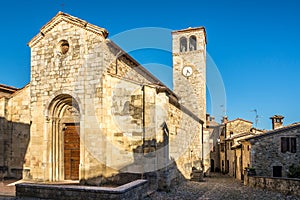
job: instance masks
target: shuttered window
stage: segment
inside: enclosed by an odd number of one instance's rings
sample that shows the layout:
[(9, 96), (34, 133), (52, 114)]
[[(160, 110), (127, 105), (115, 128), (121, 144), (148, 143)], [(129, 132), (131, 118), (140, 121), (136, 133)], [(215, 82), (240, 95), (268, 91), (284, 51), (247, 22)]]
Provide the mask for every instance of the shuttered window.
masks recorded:
[(288, 152), (295, 153), (296, 153), (296, 138), (292, 137), (282, 137), (281, 140), (281, 152), (284, 153)]

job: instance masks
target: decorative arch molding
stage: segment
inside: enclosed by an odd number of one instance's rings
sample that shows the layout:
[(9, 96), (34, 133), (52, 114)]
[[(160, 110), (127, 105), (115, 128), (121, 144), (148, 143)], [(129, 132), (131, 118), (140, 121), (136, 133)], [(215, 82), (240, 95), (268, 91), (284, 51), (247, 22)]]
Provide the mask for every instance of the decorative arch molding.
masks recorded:
[[(61, 181), (66, 179), (65, 172), (66, 161), (64, 156), (65, 146), (66, 144), (64, 140), (65, 131), (70, 129), (68, 129), (72, 123), (73, 128), (75, 124), (79, 128), (77, 132), (78, 134), (76, 137), (80, 138), (80, 114), (81, 112), (80, 105), (76, 99), (72, 96), (68, 94), (64, 93), (60, 93), (57, 95), (53, 95), (50, 99), (46, 106), (46, 120), (47, 134), (49, 135), (50, 141), (48, 145), (49, 158), (51, 161), (51, 167), (49, 181)], [(78, 172), (79, 170), (79, 164), (78, 166)], [(77, 144), (80, 145), (80, 143)]]
[(51, 95), (45, 106), (44, 115), (45, 117), (46, 115), (46, 119), (49, 120), (53, 113), (50, 112), (55, 110), (53, 110), (53, 109), (56, 103), (60, 100), (64, 101), (63, 100), (65, 99), (66, 101), (65, 102), (69, 101), (66, 99), (71, 98), (72, 100), (72, 102), (76, 103), (79, 111), (81, 112), (79, 113), (84, 113), (84, 110), (82, 106), (81, 106), (82, 104), (79, 98), (76, 94), (73, 93), (69, 94), (71, 93), (64, 91), (62, 91), (61, 90), (56, 92), (52, 95)]

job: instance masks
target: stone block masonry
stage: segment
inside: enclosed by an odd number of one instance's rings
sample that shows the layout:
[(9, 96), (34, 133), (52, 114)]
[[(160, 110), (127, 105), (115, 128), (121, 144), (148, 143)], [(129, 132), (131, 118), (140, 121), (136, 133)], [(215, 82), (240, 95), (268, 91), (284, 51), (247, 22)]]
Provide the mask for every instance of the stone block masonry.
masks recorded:
[(98, 187), (84, 186), (64, 185), (28, 184), (24, 184), (26, 183), (16, 185), (16, 194), (17, 198), (24, 198), (28, 197), (29, 198), (50, 199), (71, 200), (83, 200), (81, 199), (90, 200), (95, 199), (118, 200), (136, 200), (143, 199), (147, 194), (147, 186), (148, 184), (146, 180), (137, 180), (115, 188), (107, 187)]
[(286, 195), (296, 195), (300, 197), (300, 179), (282, 178), (263, 177), (255, 176), (248, 176), (246, 180), (245, 185), (247, 185), (251, 187), (256, 187), (264, 189), (266, 189), (274, 191), (278, 191)]

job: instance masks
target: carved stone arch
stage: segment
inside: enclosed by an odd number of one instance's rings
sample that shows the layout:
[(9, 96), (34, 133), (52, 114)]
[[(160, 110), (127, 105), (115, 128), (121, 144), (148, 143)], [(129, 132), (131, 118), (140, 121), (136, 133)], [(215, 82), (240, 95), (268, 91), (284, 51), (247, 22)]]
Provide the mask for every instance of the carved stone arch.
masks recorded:
[[(51, 172), (50, 181), (59, 181), (68, 179), (77, 180), (79, 179), (80, 147), (80, 108), (78, 103), (74, 97), (68, 94), (59, 94), (52, 99), (48, 105), (47, 116), (48, 125), (47, 127), (47, 131), (51, 139), (49, 146), (49, 158), (52, 162), (51, 168)], [(70, 148), (67, 146), (75, 146), (74, 150), (75, 154), (70, 153)], [(72, 144), (66, 143), (66, 142), (72, 141)], [(76, 162), (74, 165), (74, 159)]]
[(58, 100), (61, 99), (61, 100), (66, 98), (71, 97), (73, 102), (77, 105), (78, 105), (78, 110), (80, 110), (80, 113), (84, 113), (83, 107), (81, 106), (82, 104), (80, 100), (77, 96), (77, 95), (60, 90), (60, 91), (55, 92), (53, 95), (52, 94), (46, 104), (44, 113), (46, 117), (50, 119), (51, 116), (53, 116), (53, 113), (50, 112), (52, 112), (54, 108), (53, 107)]

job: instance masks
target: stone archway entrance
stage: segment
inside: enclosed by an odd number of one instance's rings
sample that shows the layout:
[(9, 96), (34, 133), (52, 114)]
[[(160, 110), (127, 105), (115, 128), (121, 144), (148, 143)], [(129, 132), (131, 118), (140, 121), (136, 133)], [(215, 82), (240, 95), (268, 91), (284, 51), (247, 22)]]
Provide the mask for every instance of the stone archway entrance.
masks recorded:
[(54, 181), (69, 180), (79, 180), (80, 175), (79, 171), (80, 163), (80, 111), (79, 106), (76, 100), (70, 95), (62, 94), (55, 97), (52, 101), (49, 107), (49, 117), (51, 122), (48, 126), (48, 129), (52, 138), (51, 142), (50, 154), (50, 158), (52, 161), (51, 171), (51, 175), (50, 180)]

